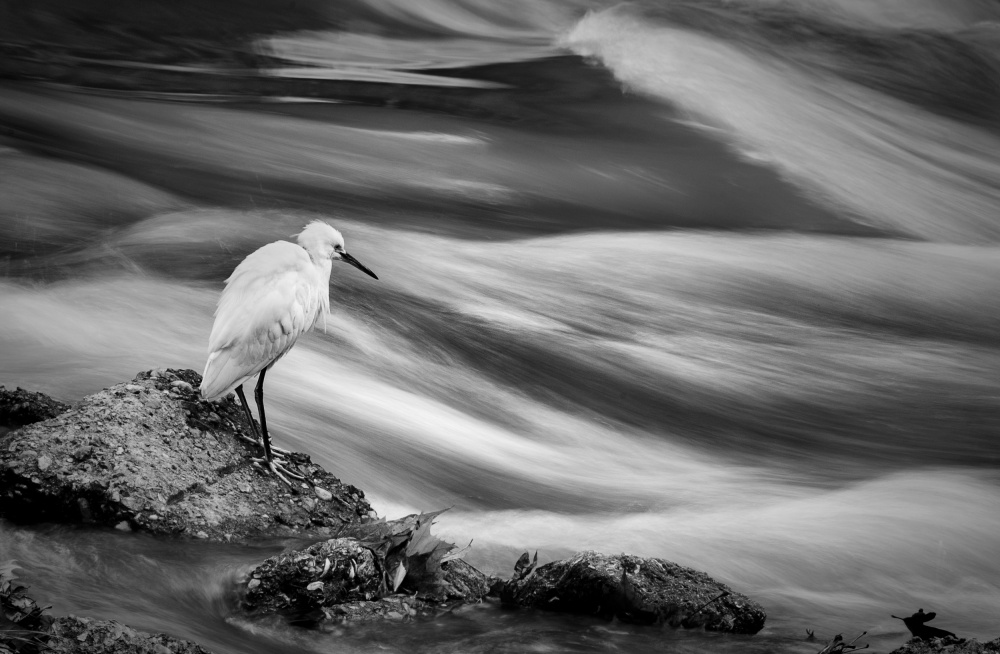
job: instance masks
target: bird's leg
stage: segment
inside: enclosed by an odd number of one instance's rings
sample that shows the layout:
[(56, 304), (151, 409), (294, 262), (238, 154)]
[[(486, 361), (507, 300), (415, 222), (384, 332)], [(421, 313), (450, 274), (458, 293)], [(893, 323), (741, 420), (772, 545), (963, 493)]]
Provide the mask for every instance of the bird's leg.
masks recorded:
[(256, 404), (257, 404), (261, 430), (263, 435), (262, 443), (266, 459), (269, 464), (273, 459), (266, 424), (263, 401), (263, 384), (265, 375), (267, 368), (265, 367), (260, 371), (254, 393)]
[(262, 445), (262, 440), (257, 428), (257, 425), (253, 417), (244, 393), (241, 383), (235, 390), (240, 400), (248, 421), (255, 436), (256, 440), (250, 438), (240, 433), (240, 438), (257, 445)]
[(255, 390), (255, 401), (256, 401), (260, 418), (260, 424), (263, 437), (262, 441), (265, 453), (266, 464), (271, 471), (280, 479), (290, 486), (293, 485), (281, 473), (303, 481), (305, 477), (292, 472), (284, 467), (285, 462), (280, 458), (276, 461), (272, 451), (266, 425), (266, 420), (263, 401), (263, 385), (266, 369), (265, 367), (260, 372)]
[[(247, 436), (242, 433), (238, 434), (241, 439), (258, 446), (264, 448), (263, 439), (258, 429), (257, 424), (253, 417), (241, 385), (234, 389), (239, 397), (248, 421), (255, 436), (255, 439)], [(290, 454), (292, 452), (272, 445), (272, 451), (274, 455), (282, 456)]]

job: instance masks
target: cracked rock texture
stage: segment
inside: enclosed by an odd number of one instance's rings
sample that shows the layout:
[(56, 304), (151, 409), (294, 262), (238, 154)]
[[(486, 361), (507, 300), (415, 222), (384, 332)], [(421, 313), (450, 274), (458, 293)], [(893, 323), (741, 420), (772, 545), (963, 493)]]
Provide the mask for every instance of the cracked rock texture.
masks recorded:
[(210, 403), (201, 401), (197, 390), (201, 380), (196, 371), (171, 369), (142, 372), (132, 382), (118, 384), (87, 397), (60, 415), (0, 435), (0, 512), (9, 519), (24, 522), (46, 521), (95, 523), (120, 529), (221, 540), (308, 535), (330, 537), (344, 524), (367, 520), (373, 512), (360, 489), (345, 484), (299, 453), (289, 456), (294, 468), (308, 479), (291, 488), (254, 466), (251, 458), (261, 456), (258, 447), (238, 437), (253, 434), (238, 402), (233, 396)]
[(607, 555), (589, 551), (539, 567), (522, 579), (499, 583), (493, 590), (505, 605), (591, 615), (638, 624), (666, 624), (670, 626), (745, 634), (756, 634), (764, 625), (766, 614), (759, 604), (701, 572), (661, 559), (624, 555)]

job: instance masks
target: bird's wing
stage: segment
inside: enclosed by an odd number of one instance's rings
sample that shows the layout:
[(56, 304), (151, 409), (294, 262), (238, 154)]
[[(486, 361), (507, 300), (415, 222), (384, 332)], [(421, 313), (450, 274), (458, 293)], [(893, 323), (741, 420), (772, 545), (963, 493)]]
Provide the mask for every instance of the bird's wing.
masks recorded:
[(230, 277), (220, 299), (209, 345), (209, 355), (202, 381), (202, 396), (206, 399), (213, 399), (244, 382), (285, 354), (301, 334), (312, 328), (328, 295), (328, 280), (324, 285), (305, 250), (299, 246), (288, 242), (275, 242), (260, 248), (241, 262)]

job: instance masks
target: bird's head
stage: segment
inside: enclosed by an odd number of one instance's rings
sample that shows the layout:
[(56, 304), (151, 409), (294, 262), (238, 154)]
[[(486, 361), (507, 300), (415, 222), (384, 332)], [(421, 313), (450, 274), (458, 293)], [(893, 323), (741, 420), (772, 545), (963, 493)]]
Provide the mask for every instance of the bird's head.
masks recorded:
[(374, 278), (379, 279), (376, 275), (352, 256), (346, 252), (344, 238), (340, 232), (324, 221), (316, 220), (308, 224), (297, 237), (298, 242), (310, 255), (316, 261), (327, 260), (342, 261), (350, 264)]

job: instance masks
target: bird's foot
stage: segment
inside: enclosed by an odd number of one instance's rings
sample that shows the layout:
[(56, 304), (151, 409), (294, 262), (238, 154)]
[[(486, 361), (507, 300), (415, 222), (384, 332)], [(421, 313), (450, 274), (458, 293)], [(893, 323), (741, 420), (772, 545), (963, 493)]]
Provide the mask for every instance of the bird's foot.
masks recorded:
[(252, 459), (253, 463), (259, 467), (265, 467), (270, 470), (273, 474), (290, 487), (294, 487), (294, 485), (287, 477), (302, 481), (307, 478), (291, 471), (285, 466), (289, 464), (281, 457), (275, 456), (269, 461), (265, 458), (256, 458)]
[[(256, 439), (252, 438), (244, 434), (237, 434), (241, 439), (247, 442), (256, 445), (262, 449), (264, 448), (263, 441), (261, 438)], [(278, 447), (272, 444), (271, 449), (273, 454), (283, 456), (292, 454), (292, 452), (283, 448)]]

